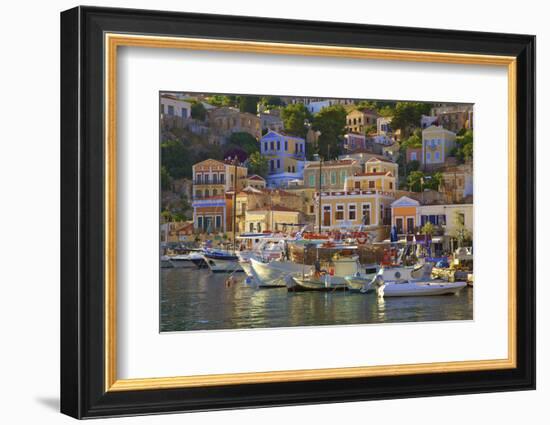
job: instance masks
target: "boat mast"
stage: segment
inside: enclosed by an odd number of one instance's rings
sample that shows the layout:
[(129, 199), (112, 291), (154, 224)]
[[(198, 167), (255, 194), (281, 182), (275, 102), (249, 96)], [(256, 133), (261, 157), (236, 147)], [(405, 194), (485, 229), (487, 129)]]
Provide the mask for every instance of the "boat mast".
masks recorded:
[(321, 228), (322, 208), (322, 199), (321, 201), (322, 195), (321, 177), (322, 175), (322, 159), (320, 156), (319, 161), (320, 161), (319, 166), (319, 186), (318, 184), (319, 190), (319, 196), (318, 217), (319, 222), (318, 226), (318, 233), (321, 234)]
[[(318, 216), (319, 222), (318, 229), (318, 233), (321, 234), (321, 228), (322, 208), (322, 187), (321, 183), (322, 175), (322, 167), (323, 159), (324, 158), (320, 157), (319, 172), (319, 207)], [(330, 162), (330, 145), (328, 145), (327, 148), (327, 157)]]
[(237, 183), (237, 156), (235, 156), (234, 163), (234, 172), (233, 203), (232, 208), (233, 210), (232, 215), (233, 223), (232, 228), (233, 226), (233, 251), (236, 252), (236, 205)]

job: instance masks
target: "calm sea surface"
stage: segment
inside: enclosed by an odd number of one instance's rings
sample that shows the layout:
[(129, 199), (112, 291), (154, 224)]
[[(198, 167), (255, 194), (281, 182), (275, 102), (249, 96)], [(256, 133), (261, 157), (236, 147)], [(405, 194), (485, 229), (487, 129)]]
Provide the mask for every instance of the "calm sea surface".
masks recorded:
[(207, 270), (176, 268), (161, 270), (161, 288), (160, 331), (172, 331), (282, 327), (316, 325), (330, 325), (457, 320), (471, 320), (473, 316), (473, 289), (465, 288), (457, 295), (393, 298), (378, 299), (374, 294), (366, 294), (343, 292), (324, 293), (319, 292), (288, 293), (286, 288), (274, 289), (253, 289), (243, 284), (245, 273), (236, 273), (238, 283), (228, 288), (225, 284), (228, 274), (214, 274)]

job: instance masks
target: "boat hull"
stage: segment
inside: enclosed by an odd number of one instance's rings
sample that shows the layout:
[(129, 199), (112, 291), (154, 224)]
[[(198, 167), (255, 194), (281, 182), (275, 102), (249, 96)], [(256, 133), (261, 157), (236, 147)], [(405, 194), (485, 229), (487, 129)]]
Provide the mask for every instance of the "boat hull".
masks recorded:
[(193, 261), (189, 259), (185, 259), (176, 260), (172, 259), (171, 262), (175, 268), (197, 268), (197, 264)]
[(215, 273), (224, 273), (243, 272), (243, 270), (237, 259), (229, 259), (211, 258), (207, 256), (204, 256), (204, 260), (206, 264), (211, 271)]
[(467, 286), (466, 282), (451, 282), (453, 283), (442, 281), (429, 281), (425, 282), (390, 283), (388, 283), (377, 289), (378, 297), (400, 297), (423, 296), (429, 296), (452, 295), (458, 294), (463, 288)]
[(312, 271), (312, 266), (303, 265), (285, 261), (273, 261), (268, 263), (264, 263), (251, 257), (250, 261), (255, 278), (258, 280), (258, 285), (282, 286), (286, 286), (286, 281), (287, 277), (295, 274), (308, 273)]
[(350, 291), (366, 293), (372, 290), (372, 281), (376, 274), (370, 274), (372, 275), (350, 276), (345, 277), (347, 284), (348, 288)]
[(288, 292), (300, 292), (313, 291), (322, 292), (345, 291), (349, 289), (348, 285), (345, 279), (343, 278), (327, 276), (326, 278), (317, 279), (310, 277), (301, 277), (293, 276), (290, 278), (291, 284), (288, 288)]
[(169, 260), (163, 260), (165, 259), (161, 260), (160, 267), (163, 268), (173, 268), (175, 267), (173, 263)]

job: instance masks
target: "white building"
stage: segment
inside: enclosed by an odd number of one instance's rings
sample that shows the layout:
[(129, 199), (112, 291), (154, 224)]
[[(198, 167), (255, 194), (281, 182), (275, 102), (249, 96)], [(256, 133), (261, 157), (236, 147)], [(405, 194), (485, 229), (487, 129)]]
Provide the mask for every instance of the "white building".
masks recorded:
[(167, 95), (161, 95), (160, 102), (160, 108), (161, 116), (179, 117), (183, 119), (191, 118), (191, 104), (183, 100), (179, 99), (174, 96), (166, 94)]
[(385, 135), (389, 133), (392, 133), (391, 122), (393, 117), (380, 117), (378, 118), (377, 119), (377, 134), (380, 135)]
[(318, 113), (324, 108), (331, 106), (332, 104), (331, 100), (325, 100), (321, 101), (311, 102), (305, 106), (312, 115), (316, 115)]

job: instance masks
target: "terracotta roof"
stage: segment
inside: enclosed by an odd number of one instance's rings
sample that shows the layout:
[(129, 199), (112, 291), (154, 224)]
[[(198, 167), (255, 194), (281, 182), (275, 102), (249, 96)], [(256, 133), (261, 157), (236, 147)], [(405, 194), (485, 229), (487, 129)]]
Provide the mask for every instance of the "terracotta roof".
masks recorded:
[(364, 109), (360, 109), (361, 112), (366, 113), (373, 115), (379, 116), (377, 112), (367, 108), (362, 108)]
[[(256, 188), (250, 187), (252, 186), (247, 186), (247, 187), (238, 192), (238, 195), (244, 194), (248, 194), (252, 193), (257, 194), (261, 194), (264, 192), (261, 190)], [(232, 193), (232, 191), (230, 191), (226, 193)]]
[(256, 175), (252, 175), (247, 178), (250, 180), (254, 180), (265, 181), (265, 179), (264, 178), (260, 176), (255, 174)]
[(289, 134), (283, 131), (280, 131), (270, 130), (261, 138), (263, 138), (269, 134), (269, 133), (273, 133), (278, 134), (283, 136), (292, 138), (297, 139), (304, 140), (303, 138), (298, 136)]
[(249, 212), (270, 211), (291, 212), (295, 212), (299, 213), (300, 211), (293, 209), (280, 205), (274, 205), (272, 206), (265, 206), (265, 207), (247, 211)]
[(384, 157), (379, 156), (375, 156), (373, 157), (368, 159), (367, 162), (379, 160), (378, 161), (386, 162), (390, 163), (395, 164), (394, 162)]

